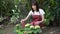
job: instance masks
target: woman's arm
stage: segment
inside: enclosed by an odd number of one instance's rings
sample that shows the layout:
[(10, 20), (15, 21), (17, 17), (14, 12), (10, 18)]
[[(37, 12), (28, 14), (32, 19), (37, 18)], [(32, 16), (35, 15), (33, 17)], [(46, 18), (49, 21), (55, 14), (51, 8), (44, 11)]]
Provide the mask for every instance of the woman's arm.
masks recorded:
[(45, 13), (43, 9), (40, 9), (40, 12), (42, 19), (40, 22), (40, 23), (44, 21), (44, 17)]
[(44, 20), (44, 14), (45, 14), (44, 10), (40, 9), (39, 9), (42, 20), (37, 22), (37, 24), (42, 23)]
[(20, 22), (22, 23), (22, 22), (27, 20), (29, 17), (28, 15), (27, 17), (21, 20)]
[(24, 21), (28, 20), (29, 16), (27, 16), (24, 20)]
[(32, 12), (33, 11), (30, 11), (26, 18), (22, 19), (21, 22), (24, 21), (26, 21), (30, 16)]
[(42, 19), (40, 22), (40, 23), (44, 21), (44, 15), (41, 15)]

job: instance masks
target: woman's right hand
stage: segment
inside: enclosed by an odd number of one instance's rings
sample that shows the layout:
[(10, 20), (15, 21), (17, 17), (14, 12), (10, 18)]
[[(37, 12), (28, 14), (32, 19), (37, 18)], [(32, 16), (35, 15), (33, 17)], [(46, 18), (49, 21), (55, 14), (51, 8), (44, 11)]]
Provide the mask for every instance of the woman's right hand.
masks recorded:
[(20, 23), (21, 21), (21, 23), (26, 20), (22, 19), (21, 19)]

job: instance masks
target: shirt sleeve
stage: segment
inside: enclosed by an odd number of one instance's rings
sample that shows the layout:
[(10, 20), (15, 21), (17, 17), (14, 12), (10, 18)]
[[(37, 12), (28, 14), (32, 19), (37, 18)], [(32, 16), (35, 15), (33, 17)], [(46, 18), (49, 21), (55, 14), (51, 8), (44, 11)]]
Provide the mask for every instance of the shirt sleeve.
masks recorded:
[(32, 10), (28, 13), (27, 17), (32, 15)]
[(39, 9), (40, 15), (44, 15), (45, 13), (43, 9)]

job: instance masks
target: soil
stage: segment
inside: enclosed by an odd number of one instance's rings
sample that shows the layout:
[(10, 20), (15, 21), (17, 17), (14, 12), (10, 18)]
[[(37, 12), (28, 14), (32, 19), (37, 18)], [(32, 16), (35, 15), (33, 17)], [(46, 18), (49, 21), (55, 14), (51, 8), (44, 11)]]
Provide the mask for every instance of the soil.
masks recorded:
[[(43, 33), (41, 34), (60, 34), (60, 27), (48, 27), (44, 29), (42, 29)], [(15, 25), (8, 25), (3, 28), (1, 29), (0, 27), (0, 34), (14, 34), (14, 29)]]

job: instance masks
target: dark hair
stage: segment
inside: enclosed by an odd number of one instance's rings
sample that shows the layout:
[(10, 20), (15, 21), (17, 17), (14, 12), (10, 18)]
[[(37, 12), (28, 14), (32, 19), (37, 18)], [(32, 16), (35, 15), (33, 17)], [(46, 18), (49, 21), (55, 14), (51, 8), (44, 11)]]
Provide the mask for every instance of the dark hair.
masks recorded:
[[(36, 5), (36, 11), (39, 11), (39, 6), (37, 2), (32, 2), (32, 5), (30, 6), (35, 5)], [(32, 10), (34, 13), (33, 7)]]

